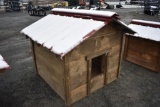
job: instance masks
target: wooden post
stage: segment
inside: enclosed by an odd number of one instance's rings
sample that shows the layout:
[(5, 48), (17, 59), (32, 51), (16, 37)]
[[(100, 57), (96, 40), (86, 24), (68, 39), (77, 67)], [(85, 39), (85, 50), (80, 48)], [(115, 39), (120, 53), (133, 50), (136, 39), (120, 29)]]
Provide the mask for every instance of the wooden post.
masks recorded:
[(31, 46), (33, 58), (34, 65), (37, 73), (38, 73), (37, 65), (36, 61), (36, 57), (35, 52), (34, 42), (30, 39)]
[[(123, 36), (121, 38), (121, 48), (119, 60), (119, 64), (118, 69), (117, 78), (118, 78), (120, 73), (122, 60), (123, 58), (124, 46), (126, 49), (127, 47), (125, 47), (125, 34), (123, 31)], [(127, 44), (126, 45), (128, 45), (128, 41), (127, 39)], [(126, 51), (126, 50), (125, 49), (125, 51)], [(125, 53), (126, 55), (126, 52)]]
[(123, 54), (122, 59), (126, 59), (128, 47), (129, 36), (124, 34), (123, 36), (124, 38), (123, 37), (124, 41), (123, 39), (124, 45), (124, 50)]
[(104, 77), (105, 75), (104, 80), (105, 78), (104, 82), (105, 86), (107, 83), (108, 75), (108, 71), (109, 59), (109, 51), (106, 56), (106, 69), (105, 73)]
[(71, 105), (71, 101), (70, 90), (70, 85), (69, 80), (70, 82), (69, 73), (69, 68), (67, 58), (67, 56), (65, 56), (64, 59), (64, 70), (65, 78), (64, 76), (65, 90), (65, 102), (67, 106), (70, 106)]
[(87, 81), (87, 94), (89, 95), (91, 92), (91, 70), (92, 64), (92, 60), (90, 60), (92, 59), (88, 60), (87, 69), (87, 78), (88, 76)]

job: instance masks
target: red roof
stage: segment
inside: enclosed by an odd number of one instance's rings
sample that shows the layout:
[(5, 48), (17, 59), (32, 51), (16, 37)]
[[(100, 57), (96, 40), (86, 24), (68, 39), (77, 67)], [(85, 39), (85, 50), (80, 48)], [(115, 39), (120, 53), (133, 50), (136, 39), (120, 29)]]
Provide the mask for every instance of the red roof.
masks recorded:
[(131, 24), (134, 24), (139, 25), (152, 27), (156, 28), (160, 28), (160, 23), (151, 21), (139, 20), (135, 19), (131, 21)]
[[(85, 19), (92, 19), (94, 20), (107, 22), (111, 21), (113, 19), (120, 19), (118, 14), (114, 12), (107, 11), (103, 11), (103, 13), (102, 11), (88, 10), (78, 10), (78, 12), (75, 12), (75, 9), (52, 9), (51, 14), (65, 16), (80, 18)], [(102, 14), (98, 14), (98, 13), (102, 13)], [(95, 14), (92, 14), (93, 13)]]

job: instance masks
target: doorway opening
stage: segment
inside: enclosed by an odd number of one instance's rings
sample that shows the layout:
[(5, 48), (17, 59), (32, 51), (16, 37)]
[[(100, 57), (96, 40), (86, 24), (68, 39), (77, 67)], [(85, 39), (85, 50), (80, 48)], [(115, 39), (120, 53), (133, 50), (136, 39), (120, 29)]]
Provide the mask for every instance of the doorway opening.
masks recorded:
[(104, 55), (99, 55), (101, 56), (98, 56), (92, 59), (91, 72), (91, 78), (95, 77), (96, 76), (103, 73), (102, 70), (103, 60), (104, 56), (103, 58)]

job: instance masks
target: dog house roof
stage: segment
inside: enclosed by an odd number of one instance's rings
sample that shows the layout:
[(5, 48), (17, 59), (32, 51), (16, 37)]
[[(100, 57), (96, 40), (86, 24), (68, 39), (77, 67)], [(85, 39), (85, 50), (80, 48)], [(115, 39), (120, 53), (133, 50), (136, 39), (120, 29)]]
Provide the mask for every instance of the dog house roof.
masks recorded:
[(139, 37), (152, 40), (156, 41), (160, 41), (160, 34), (159, 36), (160, 32), (160, 23), (158, 22), (149, 21), (139, 20), (137, 20), (135, 19), (130, 22), (132, 23), (127, 26), (129, 27), (135, 31), (138, 32), (133, 35), (134, 36)]
[[(23, 33), (29, 37), (34, 41), (40, 44), (49, 49), (56, 54), (60, 55), (62, 57), (78, 45), (82, 42), (88, 38), (112, 20), (115, 13), (113, 12), (101, 12), (85, 10), (81, 11), (82, 10), (61, 9), (53, 9), (56, 11), (56, 16), (55, 13), (50, 14), (36, 22), (25, 28), (20, 32)], [(73, 16), (72, 15), (73, 11), (77, 16), (80, 13), (82, 14), (77, 17)], [(100, 15), (98, 19), (98, 21), (96, 15)], [(88, 14), (89, 18), (86, 19), (87, 14)], [(65, 14), (69, 12), (69, 16)], [(85, 17), (84, 19), (84, 14), (86, 14)], [(123, 25), (122, 22), (118, 21)], [(58, 11), (60, 12), (57, 13), (57, 10)], [(83, 12), (83, 15), (82, 13), (80, 12)], [(92, 16), (95, 15), (94, 17)], [(103, 20), (106, 19), (108, 20)]]
[(90, 10), (86, 10), (72, 9), (65, 9), (59, 8), (55, 8), (51, 10), (53, 11), (51, 12), (57, 12), (70, 13), (78, 14), (82, 14), (86, 15), (84, 14), (89, 15), (99, 16), (108, 17), (112, 17), (119, 14), (115, 13), (117, 12), (105, 11), (100, 11)]
[(2, 56), (0, 54), (0, 69), (5, 69), (9, 68), (9, 66), (4, 60)]

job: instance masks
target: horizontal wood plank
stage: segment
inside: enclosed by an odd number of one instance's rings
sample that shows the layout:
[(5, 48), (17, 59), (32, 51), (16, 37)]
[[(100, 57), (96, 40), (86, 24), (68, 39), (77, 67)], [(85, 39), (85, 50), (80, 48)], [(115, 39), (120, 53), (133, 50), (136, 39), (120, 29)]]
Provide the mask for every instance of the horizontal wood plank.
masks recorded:
[(70, 94), (71, 94), (71, 103), (74, 103), (79, 100), (85, 97), (86, 95), (87, 97), (87, 84), (83, 84), (85, 85), (80, 86), (77, 88), (73, 90), (72, 90)]

